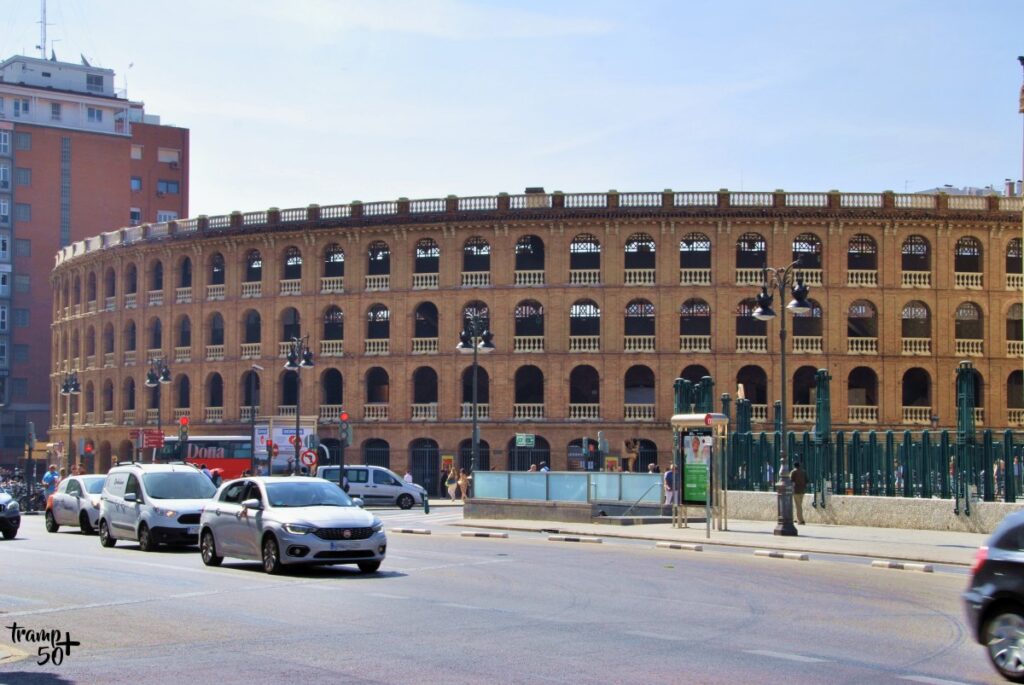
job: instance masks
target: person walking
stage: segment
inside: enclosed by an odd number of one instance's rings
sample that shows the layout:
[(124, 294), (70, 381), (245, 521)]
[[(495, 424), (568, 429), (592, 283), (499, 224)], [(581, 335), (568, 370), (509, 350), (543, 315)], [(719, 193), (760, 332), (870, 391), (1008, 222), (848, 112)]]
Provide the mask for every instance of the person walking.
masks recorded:
[(789, 475), (793, 485), (793, 499), (797, 521), (800, 525), (804, 525), (804, 520), (802, 506), (807, 484), (807, 477), (806, 473), (801, 467), (800, 462), (794, 462), (794, 467)]
[(675, 503), (675, 499), (674, 495), (677, 484), (677, 466), (673, 463), (669, 469), (665, 473), (663, 478), (665, 497), (664, 505), (671, 505)]
[(460, 469), (459, 472), (457, 482), (462, 500), (465, 502), (469, 496), (469, 491), (470, 479), (465, 469)]
[(407, 469), (403, 478), (404, 482), (409, 484), (413, 484), (414, 479), (411, 473), (410, 473)]
[(450, 501), (455, 501), (455, 494), (458, 484), (458, 478), (455, 466), (453, 465), (446, 475), (445, 483)]
[(51, 464), (41, 480), (44, 490), (44, 494), (47, 498), (54, 493), (60, 480), (60, 475), (55, 464)]

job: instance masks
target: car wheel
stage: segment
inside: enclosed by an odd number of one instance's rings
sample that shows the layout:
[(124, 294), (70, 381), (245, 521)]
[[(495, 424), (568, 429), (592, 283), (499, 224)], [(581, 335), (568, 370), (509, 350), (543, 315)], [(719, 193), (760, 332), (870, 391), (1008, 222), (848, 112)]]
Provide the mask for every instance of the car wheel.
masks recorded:
[(146, 524), (141, 524), (138, 533), (138, 538), (140, 549), (146, 552), (152, 552), (156, 550), (157, 544), (153, 539), (153, 537)]
[(110, 535), (109, 527), (106, 520), (101, 520), (99, 523), (99, 539), (103, 547), (114, 547), (116, 544), (116, 539)]
[(200, 543), (201, 558), (206, 566), (218, 566), (223, 562), (223, 557), (216, 554), (216, 548), (214, 538), (211, 531), (208, 529), (203, 531)]
[(400, 508), (404, 510), (407, 510), (412, 508), (414, 504), (414, 498), (410, 494), (406, 493), (401, 495), (397, 498), (397, 503)]
[(358, 567), (360, 572), (366, 574), (375, 573), (379, 569), (381, 565), (381, 561), (377, 560), (375, 561), (359, 562)]
[(1024, 682), (1024, 615), (1018, 607), (1007, 607), (1000, 610), (986, 621), (983, 633), (984, 641), (990, 661), (1003, 677), (1014, 682)]
[(12, 528), (4, 527), (1, 532), (4, 539), (13, 539), (17, 536), (18, 528), (16, 527)]
[(91, 525), (88, 514), (84, 511), (82, 511), (79, 518), (80, 522), (80, 530), (82, 534), (93, 534), (94, 531)]
[(268, 535), (263, 541), (262, 550), (262, 558), (264, 571), (268, 574), (273, 575), (281, 574), (282, 568), (278, 543), (272, 535)]
[(47, 510), (45, 514), (45, 527), (48, 533), (55, 533), (59, 530), (59, 526), (56, 521), (54, 516), (52, 510)]

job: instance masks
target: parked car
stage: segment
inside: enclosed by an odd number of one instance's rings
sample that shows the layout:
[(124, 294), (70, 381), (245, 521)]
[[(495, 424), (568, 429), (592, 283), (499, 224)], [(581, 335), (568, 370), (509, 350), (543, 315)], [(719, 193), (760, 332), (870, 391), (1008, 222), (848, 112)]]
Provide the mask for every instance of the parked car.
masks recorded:
[(972, 576), (968, 590), (963, 594), (969, 624), (977, 641), (985, 647), (991, 663), (1003, 677), (1014, 682), (1024, 682), (1024, 510), (1006, 516), (984, 545), (978, 549), (972, 569)]
[[(368, 505), (385, 506), (396, 505), (403, 509), (409, 509), (416, 505), (421, 505), (426, 492), (422, 486), (406, 482), (391, 470), (379, 466), (363, 465), (345, 465), (345, 473), (349, 486), (348, 495), (360, 498)], [(339, 466), (328, 465), (317, 468), (317, 476), (339, 484)]]
[(116, 465), (107, 474), (101, 495), (98, 526), (100, 541), (104, 547), (113, 547), (119, 539), (137, 540), (142, 551), (154, 551), (160, 543), (195, 545), (198, 541), (200, 514), (203, 507), (217, 491), (209, 477), (189, 464), (149, 464), (133, 463)]
[(20, 525), (21, 517), (20, 507), (17, 500), (9, 490), (0, 487), (0, 533), (6, 539), (12, 539), (16, 537)]
[(83, 534), (92, 534), (96, 529), (99, 518), (100, 495), (106, 477), (102, 475), (80, 475), (63, 478), (58, 486), (56, 491), (48, 500), (45, 513), (45, 527), (48, 532), (56, 533), (60, 526), (78, 526)]
[(319, 478), (305, 477), (256, 477), (233, 480), (221, 486), (215, 499), (203, 508), (200, 526), (200, 549), (204, 565), (219, 566), (224, 557), (259, 560), (268, 574), (279, 574), (284, 566), (299, 565), (356, 564), (362, 573), (376, 573), (385, 557), (387, 541), (382, 522), (375, 516), (365, 511), (341, 489)]

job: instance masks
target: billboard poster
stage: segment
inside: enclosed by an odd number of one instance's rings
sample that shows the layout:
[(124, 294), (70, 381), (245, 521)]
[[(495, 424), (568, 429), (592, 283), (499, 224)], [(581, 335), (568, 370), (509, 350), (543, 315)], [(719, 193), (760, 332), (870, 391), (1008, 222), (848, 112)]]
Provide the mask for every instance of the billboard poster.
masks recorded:
[[(296, 427), (292, 422), (286, 423), (256, 423), (256, 443), (255, 456), (258, 463), (265, 465), (267, 458), (267, 440), (272, 440), (277, 447), (277, 454), (272, 461), (272, 474), (281, 474), (290, 472), (295, 453), (293, 437), (296, 433)], [(316, 449), (317, 439), (316, 423), (309, 423), (299, 426), (299, 439), (301, 443), (301, 450), (310, 449)]]
[(683, 471), (684, 481), (683, 496), (685, 501), (706, 501), (708, 486), (708, 473), (713, 442), (713, 437), (709, 435), (698, 435), (691, 433), (682, 436), (684, 461)]

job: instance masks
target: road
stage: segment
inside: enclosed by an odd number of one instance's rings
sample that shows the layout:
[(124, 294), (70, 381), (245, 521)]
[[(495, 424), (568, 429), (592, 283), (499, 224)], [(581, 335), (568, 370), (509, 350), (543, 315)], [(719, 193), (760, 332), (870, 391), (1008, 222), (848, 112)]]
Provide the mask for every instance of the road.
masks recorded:
[[(14, 645), (34, 656), (0, 665), (0, 683), (238, 683), (285, 682), (378, 683), (830, 683), (1000, 683), (965, 626), (959, 595), (967, 581), (963, 572), (918, 573), (870, 568), (868, 564), (818, 558), (805, 562), (755, 557), (750, 551), (707, 548), (703, 553), (658, 549), (650, 542), (606, 539), (602, 544), (550, 542), (544, 534), (512, 533), (508, 539), (461, 537), (460, 510), (438, 507), (431, 513), (377, 510), (387, 526), (428, 527), (431, 535), (389, 534), (389, 555), (378, 576), (363, 576), (346, 567), (311, 569), (271, 579), (256, 564), (226, 561), (221, 568), (205, 568), (195, 551), (140, 552), (134, 544), (103, 550), (96, 538), (72, 531), (46, 534), (41, 517), (26, 517), (19, 539), (0, 542), (3, 577), (0, 605), (3, 626), (56, 629), (78, 642), (59, 666), (35, 664), (36, 642)], [(2, 629), (0, 644), (12, 647), (10, 628)]]

